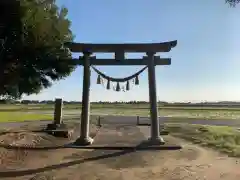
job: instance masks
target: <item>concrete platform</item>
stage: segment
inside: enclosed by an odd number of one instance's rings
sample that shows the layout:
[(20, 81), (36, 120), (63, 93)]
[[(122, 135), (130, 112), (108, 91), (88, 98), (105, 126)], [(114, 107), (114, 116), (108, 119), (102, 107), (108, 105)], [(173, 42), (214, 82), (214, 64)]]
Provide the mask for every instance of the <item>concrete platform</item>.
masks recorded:
[(94, 140), (94, 144), (87, 146), (81, 146), (73, 144), (66, 145), (68, 146), (66, 147), (73, 148), (95, 149), (114, 150), (128, 150), (126, 149), (133, 150), (178, 150), (182, 148), (182, 147), (174, 142), (169, 141), (168, 138), (164, 138), (166, 142), (164, 145), (153, 145), (149, 144), (148, 140), (149, 136), (148, 132), (150, 131), (149, 127), (139, 127), (127, 125), (120, 125), (116, 126), (110, 125), (105, 125), (103, 126), (102, 126)]
[(71, 138), (74, 132), (74, 130), (73, 129), (69, 129), (66, 124), (48, 124), (46, 129), (43, 130), (43, 131), (56, 137), (58, 137)]
[(62, 130), (45, 130), (43, 131), (56, 137), (58, 137), (71, 138), (74, 131), (75, 130), (69, 129), (65, 129), (67, 130), (60, 129)]

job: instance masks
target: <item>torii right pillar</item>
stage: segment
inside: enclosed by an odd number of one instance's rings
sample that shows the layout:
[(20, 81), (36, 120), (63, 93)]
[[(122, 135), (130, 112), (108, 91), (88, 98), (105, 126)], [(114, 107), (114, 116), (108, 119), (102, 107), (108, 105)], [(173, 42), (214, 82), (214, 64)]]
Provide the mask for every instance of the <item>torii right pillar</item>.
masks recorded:
[(149, 139), (149, 143), (153, 145), (161, 145), (165, 144), (165, 143), (163, 139), (160, 135), (160, 130), (159, 125), (160, 127), (158, 116), (158, 112), (157, 93), (156, 82), (155, 67), (155, 63), (154, 58), (155, 52), (147, 52), (148, 62), (148, 76), (149, 92), (150, 110), (151, 129), (151, 135)]

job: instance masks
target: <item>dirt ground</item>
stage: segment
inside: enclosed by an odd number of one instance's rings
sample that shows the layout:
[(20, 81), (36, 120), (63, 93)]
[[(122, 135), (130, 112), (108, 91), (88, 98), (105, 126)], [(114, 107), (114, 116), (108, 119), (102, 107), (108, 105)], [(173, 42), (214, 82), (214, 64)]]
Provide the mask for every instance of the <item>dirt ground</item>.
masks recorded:
[[(180, 144), (184, 147), (180, 150), (147, 150), (143, 151), (123, 150), (111, 150), (105, 147), (131, 146), (136, 146), (141, 140), (146, 139), (149, 135), (149, 127), (123, 126), (103, 126), (97, 132), (97, 127), (92, 124), (91, 131), (91, 136), (95, 136), (95, 145), (88, 149), (67, 148), (63, 148), (36, 150), (35, 147), (51, 147), (66, 144), (75, 140), (79, 133), (76, 128), (72, 139), (64, 139), (58, 138), (38, 132), (30, 132), (38, 127), (28, 127), (26, 126), (16, 130), (11, 130), (11, 133), (3, 133), (0, 137), (0, 144), (4, 145), (9, 144), (17, 146), (26, 146), (34, 149), (10, 149), (0, 147), (0, 176), (1, 180), (65, 180), (99, 180), (103, 179), (106, 180), (110, 179), (123, 180), (127, 179), (138, 180), (144, 179), (159, 180), (216, 180), (222, 179), (227, 180), (236, 180), (240, 179), (240, 159), (230, 158), (226, 156), (209, 149), (203, 148), (173, 137), (169, 135), (164, 137), (167, 145), (174, 144)], [(95, 148), (93, 147), (104, 147), (106, 148)]]

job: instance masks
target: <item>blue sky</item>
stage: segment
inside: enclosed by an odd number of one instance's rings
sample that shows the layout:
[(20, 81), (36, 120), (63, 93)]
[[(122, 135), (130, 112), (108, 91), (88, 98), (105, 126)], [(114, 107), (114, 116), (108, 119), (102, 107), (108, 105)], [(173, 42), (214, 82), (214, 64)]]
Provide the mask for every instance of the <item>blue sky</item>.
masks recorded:
[[(240, 45), (240, 15), (238, 6), (234, 9), (225, 4), (225, 0), (200, 0), (196, 1), (188, 0), (177, 1), (157, 0), (123, 0), (119, 1), (115, 0), (57, 0), (58, 5), (67, 7), (69, 10), (68, 18), (73, 22), (71, 28), (76, 37), (74, 42), (109, 43), (138, 42), (140, 43), (168, 41), (173, 40), (178, 40), (178, 45), (169, 53), (161, 54), (162, 57), (172, 57), (172, 66), (159, 66), (156, 68), (158, 100), (169, 101), (214, 101), (225, 100), (240, 101), (240, 53), (238, 52)], [(128, 92), (117, 92), (106, 90), (100, 85), (96, 84), (97, 74), (93, 72), (91, 78), (91, 101), (115, 101), (144, 100), (148, 101), (148, 93), (147, 70), (140, 77), (140, 86), (135, 86)], [(47, 99), (51, 100), (57, 97), (61, 97), (65, 100), (74, 100), (81, 101), (82, 94), (82, 78), (83, 70), (80, 66), (70, 77), (55, 83), (51, 88), (44, 90), (39, 94), (23, 98), (40, 100)], [(140, 66), (134, 67), (110, 67), (102, 66), (97, 68), (113, 77), (124, 77), (132, 74), (141, 68)], [(132, 55), (131, 57), (138, 57), (141, 55)], [(103, 58), (104, 55), (96, 55)], [(77, 53), (72, 56), (77, 57)]]

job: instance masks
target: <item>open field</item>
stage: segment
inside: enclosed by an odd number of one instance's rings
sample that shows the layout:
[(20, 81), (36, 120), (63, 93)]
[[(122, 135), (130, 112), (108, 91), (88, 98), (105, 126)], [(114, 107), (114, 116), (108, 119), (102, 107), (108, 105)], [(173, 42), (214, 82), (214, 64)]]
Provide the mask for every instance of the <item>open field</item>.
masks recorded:
[[(171, 109), (161, 109), (160, 107), (159, 112), (159, 116), (168, 117), (176, 117), (193, 118), (212, 119), (240, 119), (240, 111), (236, 110), (237, 111), (229, 110), (213, 110), (213, 111), (209, 109), (207, 110), (193, 110), (183, 109), (179, 110)], [(149, 116), (149, 109), (133, 109), (129, 108), (123, 109), (119, 108), (92, 108), (90, 113), (97, 114), (115, 115), (132, 116)]]
[[(54, 108), (54, 104), (28, 104), (30, 105), (22, 104), (14, 104), (6, 105), (0, 104), (0, 111), (16, 111), (45, 110), (53, 110)], [(236, 106), (211, 106), (213, 107), (207, 106), (198, 106), (200, 107), (194, 106), (159, 106), (159, 109), (168, 110), (206, 110), (217, 111), (221, 110), (232, 111), (240, 111), (240, 107)], [(100, 109), (104, 108), (109, 109), (147, 109), (149, 108), (149, 104), (91, 104), (91, 108), (96, 109)], [(66, 104), (62, 107), (65, 109), (73, 109), (71, 110), (77, 109), (81, 109), (81, 104)]]
[[(240, 108), (216, 107), (159, 107), (159, 116), (166, 117), (195, 118), (199, 118), (204, 120), (207, 119), (222, 119), (226, 120), (235, 119), (240, 119)], [(133, 105), (127, 104), (118, 104), (114, 105), (106, 104), (93, 104), (91, 107), (91, 114), (102, 115), (111, 115), (134, 116), (149, 116), (149, 110), (148, 105), (144, 104), (137, 104)], [(37, 105), (0, 105), (0, 117), (2, 120), (7, 118), (1, 118), (1, 113), (5, 114), (4, 117), (6, 117), (6, 113), (9, 113), (8, 117), (11, 116), (17, 117), (14, 115), (19, 112), (19, 116), (32, 116), (30, 115), (25, 115), (26, 113), (28, 114), (32, 113), (37, 114), (43, 114), (48, 115), (47, 118), (49, 118), (49, 115), (53, 115), (54, 107), (53, 105), (47, 105), (39, 104)], [(63, 114), (64, 116), (69, 114), (80, 115), (81, 111), (81, 104), (68, 104), (64, 105)], [(44, 118), (44, 116), (41, 116), (40, 119)], [(32, 119), (37, 119), (36, 117)], [(31, 118), (26, 118), (29, 119)]]
[[(236, 120), (240, 119), (240, 111), (233, 111), (221, 110), (217, 111), (203, 110), (166, 110), (160, 109), (159, 112), (159, 116), (163, 117), (176, 118), (192, 118), (196, 119), (209, 120), (209, 119), (214, 120)], [(95, 109), (91, 108), (91, 114), (98, 115), (107, 115), (128, 116), (136, 116), (145, 117), (149, 116), (149, 110), (147, 109), (122, 109), (110, 108), (112, 109), (104, 108), (99, 108)], [(32, 118), (38, 120), (34, 117), (40, 117), (37, 119), (42, 120), (46, 118), (48, 118), (47, 119), (53, 116), (53, 110), (44, 110), (40, 111), (13, 111), (15, 112), (4, 111), (0, 112), (0, 118), (2, 122), (5, 121), (6, 117), (15, 117), (23, 119), (23, 117), (28, 117), (27, 119), (31, 120), (30, 116), (35, 118)], [(80, 117), (81, 112), (80, 108), (79, 110), (68, 110), (64, 109), (63, 112), (63, 116), (65, 117), (74, 116), (78, 116)]]
[(0, 112), (0, 123), (5, 122), (16, 122), (31, 121), (48, 120), (52, 120), (53, 118), (53, 116), (52, 115), (42, 114), (23, 113), (19, 112), (10, 112), (12, 113), (6, 112)]

